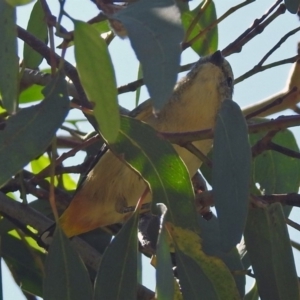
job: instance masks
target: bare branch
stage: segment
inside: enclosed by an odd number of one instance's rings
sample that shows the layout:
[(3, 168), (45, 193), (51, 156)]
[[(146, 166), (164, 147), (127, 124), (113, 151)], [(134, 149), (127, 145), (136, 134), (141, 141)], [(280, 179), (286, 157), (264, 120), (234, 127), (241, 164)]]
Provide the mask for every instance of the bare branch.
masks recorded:
[(290, 226), (299, 231), (300, 231), (300, 224), (297, 223), (288, 218), (286, 218), (286, 223)]
[(191, 143), (186, 143), (188, 144), (182, 145), (180, 145), (188, 150), (197, 157), (206, 165), (211, 168), (212, 167), (212, 163), (210, 159), (205, 155), (197, 148)]
[(252, 76), (257, 73), (264, 71), (271, 68), (285, 64), (292, 63), (296, 62), (299, 58), (300, 60), (300, 55), (297, 55), (292, 57), (278, 61), (274, 62), (264, 66), (259, 66), (257, 65), (250, 70), (245, 73), (236, 79), (234, 82), (236, 84)]
[(187, 42), (184, 42), (182, 45), (182, 49), (184, 50), (189, 47), (195, 42), (205, 35), (215, 27), (222, 21), (230, 15), (239, 9), (255, 1), (256, 0), (247, 0), (237, 5), (232, 7), (219, 18), (213, 22), (203, 30), (198, 33), (197, 35)]
[(222, 51), (223, 56), (228, 56), (234, 53), (240, 53), (244, 45), (257, 35), (263, 32), (266, 27), (280, 15), (284, 13), (285, 13), (286, 9), (285, 5), (281, 4), (278, 8), (270, 17), (266, 19), (266, 17), (270, 15), (273, 10), (282, 2), (282, 0), (278, 0), (260, 19), (256, 19), (250, 28), (246, 30), (243, 34), (225, 48)]
[[(281, 116), (276, 119), (269, 120), (264, 122), (253, 124), (248, 124), (248, 133), (255, 133), (263, 131), (278, 130), (287, 129), (285, 128), (299, 126), (300, 124), (300, 116), (296, 115), (291, 116)], [(158, 132), (157, 135), (161, 138), (167, 139), (174, 144), (182, 145), (199, 140), (212, 139), (213, 137), (213, 129), (206, 129), (206, 130), (178, 133)]]
[(283, 110), (285, 100), (288, 101), (289, 97), (299, 91), (297, 87), (293, 87), (292, 89), (285, 93), (274, 96), (270, 99), (268, 99), (262, 102), (260, 102), (245, 108), (245, 109), (242, 110), (246, 120), (250, 119), (256, 116), (264, 116), (264, 113), (268, 114), (272, 112), (272, 114), (275, 110), (276, 107), (276, 111), (280, 111), (281, 109)]

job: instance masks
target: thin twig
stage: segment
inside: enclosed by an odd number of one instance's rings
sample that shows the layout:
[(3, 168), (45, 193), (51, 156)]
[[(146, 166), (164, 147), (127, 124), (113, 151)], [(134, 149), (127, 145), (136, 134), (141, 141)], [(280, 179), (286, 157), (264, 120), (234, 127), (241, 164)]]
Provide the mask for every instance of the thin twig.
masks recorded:
[[(129, 92), (134, 92), (139, 88), (144, 85), (144, 81), (143, 78), (140, 78), (140, 79), (133, 81), (125, 85), (118, 87), (118, 94), (121, 94)], [(190, 64), (182, 65), (180, 68), (179, 73), (182, 72), (184, 72), (190, 70), (195, 63), (188, 63)]]
[(236, 84), (252, 76), (257, 73), (264, 71), (271, 68), (286, 64), (296, 62), (300, 57), (300, 55), (297, 55), (292, 57), (278, 61), (274, 62), (264, 66), (256, 66), (242, 75), (236, 79), (235, 78), (234, 84)]
[(300, 153), (296, 151), (290, 149), (277, 144), (273, 142), (270, 142), (269, 145), (269, 150), (272, 150), (278, 152), (282, 154), (293, 158), (300, 159)]
[[(253, 75), (257, 73), (265, 70), (271, 67), (278, 66), (273, 64), (266, 65), (270, 67), (265, 68), (266, 66), (263, 66), (263, 64), (270, 56), (273, 53), (291, 36), (300, 30), (300, 27), (297, 27), (289, 32), (280, 39), (278, 43), (269, 50), (257, 64), (252, 69), (248, 71), (244, 74), (235, 80), (235, 84), (236, 84)], [(280, 62), (288, 63), (284, 60)], [(299, 57), (299, 53), (297, 57), (298, 59)]]
[[(49, 47), (43, 42), (19, 26), (17, 26), (18, 37), (26, 43), (45, 58), (49, 65), (51, 65), (51, 51)], [(72, 81), (75, 86), (79, 96), (82, 106), (89, 108), (92, 107), (90, 103), (87, 98), (82, 86), (76, 69), (73, 65), (66, 61), (64, 61), (64, 70), (66, 74)], [(54, 53), (57, 65), (59, 65), (61, 58), (59, 55), (55, 54)]]
[[(290, 127), (300, 126), (300, 115), (293, 115), (291, 116), (281, 116), (275, 119), (269, 120), (264, 122), (253, 124), (248, 124), (248, 133), (256, 133), (264, 131), (277, 130), (281, 130)], [(207, 129), (203, 130), (190, 132), (176, 133), (160, 132), (156, 134), (161, 138), (167, 139), (169, 141), (174, 144), (182, 145), (199, 140), (212, 139), (213, 137), (213, 129)]]
[[(99, 140), (99, 134), (88, 139), (81, 144), (75, 147), (69, 151), (64, 153), (56, 159), (54, 164), (56, 166), (60, 164), (65, 160), (70, 157), (72, 157), (76, 155), (79, 151), (93, 144), (94, 143)], [(31, 179), (31, 182), (35, 182), (35, 181), (49, 176), (49, 173), (51, 169), (51, 166), (48, 166), (37, 174)]]
[(262, 23), (273, 11), (282, 1), (283, 0), (279, 0), (275, 2), (275, 3), (260, 19), (256, 19), (253, 23), (250, 28), (249, 28), (243, 33), (233, 42), (223, 49), (222, 52), (223, 56), (228, 56), (234, 53), (237, 53), (241, 51), (243, 46), (250, 40), (258, 34), (260, 34), (264, 29), (266, 27), (279, 15), (285, 12), (286, 9), (284, 5), (280, 5), (275, 13), (270, 17), (265, 21), (267, 22)]
[(273, 53), (291, 36), (293, 35), (300, 30), (300, 27), (298, 27), (285, 34), (279, 41), (279, 42), (274, 45), (265, 55), (257, 65), (258, 66), (262, 66), (263, 64), (271, 55)]
[(194, 18), (190, 24), (187, 30), (186, 29), (185, 38), (184, 36), (183, 44), (185, 44), (185, 43), (190, 36), (193, 30), (197, 24), (203, 14), (209, 6), (211, 4), (212, 0), (206, 0), (204, 4), (203, 4)]
[[(297, 87), (293, 87), (293, 88), (284, 94), (282, 94), (271, 102), (272, 103), (268, 103), (264, 106), (246, 115), (245, 114), (245, 119), (248, 120), (263, 113), (264, 112), (269, 110), (274, 107), (282, 104), (289, 96), (298, 91), (298, 89)], [(243, 112), (244, 114), (244, 109)]]
[(187, 143), (187, 144), (181, 146), (185, 148), (197, 157), (201, 161), (206, 165), (211, 168), (212, 168), (212, 163), (210, 159), (205, 155), (196, 147), (191, 143)]
[(195, 42), (205, 35), (210, 31), (222, 21), (237, 10), (255, 1), (256, 0), (247, 0), (243, 2), (233, 7), (232, 7), (219, 18), (213, 22), (203, 30), (198, 33), (197, 35), (187, 42), (182, 44), (182, 49), (184, 50), (189, 47)]
[(290, 226), (299, 231), (300, 231), (300, 224), (297, 223), (288, 218), (286, 218), (286, 223)]
[(252, 146), (252, 156), (253, 158), (259, 155), (263, 152), (267, 150), (269, 150), (269, 145), (273, 137), (277, 134), (279, 130), (270, 130), (265, 136), (255, 143), (256, 144)]
[(277, 0), (271, 7), (261, 18), (257, 19), (254, 20), (253, 24), (232, 43), (228, 46), (225, 48), (231, 48), (234, 43), (238, 43), (241, 41), (252, 31), (261, 23), (271, 14), (274, 10), (282, 1), (283, 0)]

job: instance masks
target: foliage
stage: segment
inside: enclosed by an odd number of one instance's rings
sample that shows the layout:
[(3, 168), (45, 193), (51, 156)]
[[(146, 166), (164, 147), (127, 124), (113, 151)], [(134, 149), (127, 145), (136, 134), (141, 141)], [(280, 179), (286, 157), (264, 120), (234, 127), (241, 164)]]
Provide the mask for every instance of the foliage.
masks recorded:
[[(249, 0), (229, 9), (223, 16), (217, 16), (217, 1), (202, 1), (192, 10), (184, 0), (129, 1), (125, 6), (109, 1), (93, 1), (102, 12), (88, 22), (73, 19), (65, 9), (65, 1), (60, 1), (60, 10), (56, 20), (52, 16), (46, 0), (38, 0), (33, 7), (26, 30), (16, 26), (16, 6), (31, 2), (0, 0), (0, 33), (2, 40), (0, 47), (0, 94), (1, 98), (0, 149), (0, 213), (1, 254), (26, 297), (38, 296), (48, 299), (256, 299), (299, 299), (299, 288), (292, 245), (299, 249), (299, 241), (290, 241), (287, 224), (300, 228), (288, 216), (293, 206), (300, 206), (299, 185), (300, 180), (299, 149), (293, 133), (287, 128), (300, 125), (300, 116), (286, 116), (274, 120), (258, 118), (268, 115), (279, 107), (297, 109), (296, 104), (299, 99), (300, 79), (296, 80), (300, 64), (296, 63), (292, 76), (294, 84), (287, 92), (270, 98), (267, 102), (253, 106), (242, 111), (234, 101), (224, 101), (218, 110), (214, 128), (195, 132), (159, 133), (138, 117), (149, 108), (158, 115), (170, 98), (179, 72), (191, 67), (179, 65), (182, 50), (190, 48), (200, 56), (210, 55), (218, 49), (218, 27), (223, 19), (234, 17), (234, 11), (251, 4)], [(123, 225), (116, 224), (96, 229), (68, 240), (59, 226), (50, 226), (69, 204), (73, 194), (74, 183), (69, 174), (74, 173), (81, 175), (78, 185), (79, 190), (83, 187), (87, 172), (108, 149), (143, 180), (146, 187), (137, 207), (126, 207), (132, 214)], [(110, 44), (118, 36), (127, 36), (140, 64), (137, 80), (117, 89)], [(261, 32), (282, 13), (297, 13), (300, 0), (276, 1), (265, 15), (258, 19), (247, 30), (221, 51), (224, 57), (240, 51), (244, 45)], [(203, 161), (201, 169), (204, 178), (213, 188), (208, 192), (197, 176), (193, 178), (193, 186), (186, 166), (172, 146), (178, 143)], [(151, 258), (156, 271), (156, 294), (138, 283), (138, 252)], [(145, 84), (153, 102), (145, 102), (130, 113), (118, 105), (118, 94), (136, 90), (137, 103), (141, 97), (140, 88)], [(263, 65), (266, 59), (291, 35), (300, 28), (286, 34), (258, 65), (237, 79), (236, 83), (264, 70), (281, 64), (299, 61), (299, 55), (267, 65)], [(84, 113), (84, 121), (92, 125), (97, 133), (88, 134), (80, 130), (81, 118), (71, 119), (68, 115), (71, 109)], [(200, 153), (191, 142), (213, 139), (214, 147), (210, 153)], [(83, 150), (86, 156), (82, 165), (64, 166), (64, 160)], [(16, 43), (17, 37), (25, 42), (23, 56), (19, 65)], [(65, 53), (74, 49), (76, 68), (64, 59)], [(247, 275), (257, 279), (252, 289), (246, 294), (245, 287)], [(69, 31), (61, 25), (62, 18), (71, 19), (75, 31)], [(150, 210), (153, 214), (145, 224), (140, 212)], [(58, 49), (53, 46), (54, 32), (61, 40)], [(150, 192), (153, 199), (151, 206), (142, 203)], [(39, 70), (44, 58), (50, 66), (50, 70)], [(209, 210), (213, 205), (216, 210), (216, 215)], [(61, 154), (65, 147), (69, 151)]]

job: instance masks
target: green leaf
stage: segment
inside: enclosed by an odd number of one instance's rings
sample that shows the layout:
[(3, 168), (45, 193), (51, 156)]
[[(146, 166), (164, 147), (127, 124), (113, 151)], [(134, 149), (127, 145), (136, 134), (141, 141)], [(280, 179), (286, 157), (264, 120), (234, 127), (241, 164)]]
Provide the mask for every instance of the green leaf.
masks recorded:
[(108, 142), (113, 142), (116, 138), (118, 134), (118, 130), (120, 125), (116, 83), (112, 62), (106, 44), (103, 39), (99, 37), (98, 31), (90, 25), (80, 21), (74, 21), (75, 28), (74, 33), (75, 57), (80, 78), (88, 98), (94, 104), (94, 115), (98, 123), (99, 127), (101, 133)]
[(70, 242), (66, 237), (61, 229), (57, 226), (54, 234), (52, 243), (51, 243), (46, 261), (45, 270), (44, 287), (44, 291), (43, 295), (45, 300), (67, 299), (78, 300), (84, 299), (88, 300), (92, 300), (92, 289), (91, 282), (86, 269), (82, 261)]
[[(210, 220), (205, 220), (202, 216), (198, 217), (200, 228), (203, 251), (208, 255), (217, 257), (221, 259), (226, 265), (230, 271), (236, 271), (244, 269), (240, 256), (235, 246), (230, 252), (226, 253), (222, 251), (221, 243), (221, 239), (220, 228), (218, 220), (214, 214)], [(245, 295), (245, 286), (246, 280), (244, 275), (239, 274), (233, 276), (241, 298)]]
[(241, 110), (237, 104), (230, 100), (225, 100), (222, 104), (217, 116), (214, 139), (213, 164), (212, 179), (214, 200), (219, 221), (220, 227), (223, 251), (228, 252), (240, 242), (243, 233), (247, 215), (249, 191), (251, 156), (250, 146), (248, 140), (247, 126)]
[(103, 254), (112, 239), (112, 235), (111, 234), (107, 232), (106, 228), (99, 228), (95, 229), (86, 233), (79, 235), (80, 238), (84, 240), (95, 249), (100, 253)]
[[(27, 31), (46, 44), (47, 44), (48, 40), (48, 31), (44, 11), (42, 7), (41, 1), (37, 1), (34, 6), (31, 13), (27, 28)], [(29, 45), (25, 43), (23, 53), (24, 61), (24, 66), (27, 68), (36, 69), (41, 63), (44, 57), (38, 53), (34, 50)]]
[(267, 207), (259, 208), (250, 208), (248, 216), (247, 223), (244, 235), (247, 248), (250, 258), (257, 283), (259, 294), (261, 298), (266, 300), (287, 299), (293, 300), (299, 299), (299, 291), (297, 274), (289, 236), (281, 204), (275, 203)]
[(135, 211), (133, 215), (125, 224), (109, 245), (104, 253), (96, 279), (95, 283), (94, 298), (92, 299), (110, 299), (119, 300), (126, 299), (130, 300), (136, 299), (137, 289), (137, 252), (138, 248), (137, 233), (137, 227), (139, 215), (139, 211)]
[(143, 70), (144, 80), (153, 103), (154, 109), (158, 112), (168, 100), (171, 95), (176, 81), (179, 68), (181, 50), (180, 46), (183, 36), (179, 10), (172, 0), (141, 0), (130, 5), (113, 16), (120, 21), (126, 29), (132, 46), (138, 59), (142, 65)]
[(34, 1), (35, 0), (5, 0), (6, 2), (12, 6), (19, 6), (28, 4)]
[(257, 286), (256, 282), (255, 281), (250, 291), (245, 295), (244, 300), (259, 300), (259, 298)]
[[(300, 163), (299, 159), (293, 158), (274, 151), (269, 150), (262, 153), (254, 158), (252, 166), (252, 180), (253, 184), (258, 183), (260, 191), (265, 194), (276, 194), (298, 192), (300, 177)], [(294, 136), (290, 130), (282, 130), (276, 134), (276, 135), (272, 140), (273, 142), (290, 149), (299, 152), (299, 148)], [(265, 132), (254, 134), (250, 134), (250, 140), (252, 146), (267, 133)]]
[[(216, 25), (214, 28), (191, 45), (192, 49), (198, 54), (202, 56), (210, 54), (214, 52), (218, 49), (218, 28)], [(213, 23), (217, 18), (217, 16), (214, 2), (212, 1), (208, 6), (205, 11), (201, 16), (188, 38), (187, 41), (191, 40), (193, 38), (207, 27)], [(197, 15), (200, 9), (206, 1), (202, 1), (195, 9), (191, 11), (187, 11), (183, 12), (182, 17), (182, 21), (183, 27), (187, 30), (194, 19)]]
[(199, 299), (200, 294), (203, 299), (226, 299), (238, 300), (240, 297), (235, 282), (231, 273), (222, 260), (215, 256), (210, 256), (205, 254), (202, 248), (202, 242), (199, 236), (195, 233), (188, 230), (177, 227), (168, 226), (169, 232), (173, 239), (175, 246), (176, 263), (178, 270), (180, 286), (181, 286), (184, 299)]
[(0, 177), (0, 186), (4, 184), (8, 179), (22, 169), (28, 163), (43, 152), (50, 143), (59, 127), (63, 122), (69, 110), (69, 100), (67, 94), (65, 79), (61, 76), (54, 78), (44, 90), (46, 97), (40, 104), (28, 108), (24, 108), (14, 115), (10, 117), (7, 121), (2, 123), (2, 129), (0, 132), (0, 165), (2, 171)]
[(164, 225), (164, 218), (167, 212), (167, 209), (165, 205), (161, 204), (162, 213), (160, 221), (160, 229), (157, 242), (156, 253), (156, 288), (157, 300), (161, 300), (174, 299), (175, 290), (174, 281), (173, 271), (172, 269), (173, 267), (171, 259), (168, 234)]
[(300, 5), (300, 1), (298, 0), (286, 0), (284, 1), (287, 9), (290, 13), (296, 14)]
[(93, 28), (95, 28), (98, 32), (99, 33), (106, 33), (111, 31), (111, 29), (107, 20), (105, 20), (103, 21), (91, 24)]
[(16, 15), (15, 8), (11, 7), (5, 0), (0, 0), (0, 34), (1, 38), (0, 49), (0, 96), (1, 96), (4, 108), (10, 113), (14, 113), (17, 107), (18, 83), (18, 61), (17, 50), (16, 27)]
[(21, 92), (19, 98), (19, 102), (20, 104), (33, 102), (42, 100), (43, 98), (43, 96), (42, 91), (44, 87), (39, 85), (33, 84), (33, 85)]
[[(75, 182), (69, 174), (64, 174), (60, 175), (56, 175), (54, 179), (54, 185), (57, 186), (61, 183), (63, 184), (64, 189), (69, 190), (75, 190), (77, 186), (76, 182)], [(50, 165), (50, 160), (48, 156), (43, 155), (35, 159), (30, 162), (32, 170), (34, 174), (37, 174), (44, 169)], [(44, 178), (50, 182), (50, 177)]]
[(120, 156), (133, 168), (139, 173), (150, 186), (152, 197), (152, 210), (155, 211), (157, 203), (164, 203), (168, 209), (168, 217), (174, 224), (184, 228), (189, 228), (195, 230), (198, 228), (197, 216), (194, 204), (194, 194), (187, 169), (170, 143), (157, 137), (156, 131), (149, 125), (135, 119), (121, 116), (121, 128), (119, 136), (116, 143), (109, 145), (114, 153)]
[(45, 254), (30, 247), (23, 241), (14, 237), (9, 234), (1, 234), (1, 255), (4, 259), (10, 270), (17, 280), (17, 284), (21, 286), (22, 290), (38, 296), (42, 297), (42, 293), (43, 263), (45, 258)]

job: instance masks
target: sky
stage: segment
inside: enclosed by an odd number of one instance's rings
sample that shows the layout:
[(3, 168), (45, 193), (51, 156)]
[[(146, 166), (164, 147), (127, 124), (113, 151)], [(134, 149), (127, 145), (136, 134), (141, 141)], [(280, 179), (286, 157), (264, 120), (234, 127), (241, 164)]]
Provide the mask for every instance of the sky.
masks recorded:
[[(227, 58), (231, 65), (236, 78), (252, 68), (279, 40), (284, 34), (300, 25), (298, 17), (287, 12), (279, 17), (259, 35), (247, 44), (241, 53), (231, 55)], [(233, 100), (243, 107), (278, 93), (285, 88), (288, 76), (292, 65), (288, 64), (258, 74), (236, 85)], [(219, 49), (221, 50), (234, 40), (252, 24), (255, 19), (261, 17), (264, 13), (275, 1), (264, 0), (252, 3), (236, 12), (222, 22), (219, 26)], [(116, 38), (109, 47), (115, 69), (118, 87), (137, 79), (138, 63), (128, 40)], [(86, 21), (98, 14), (97, 8), (90, 1), (76, 0), (66, 0), (65, 9), (73, 18)], [(4, 300), (21, 300), (26, 299), (15, 285), (6, 267), (2, 265)], [(297, 44), (299, 40), (299, 32), (293, 36), (272, 55), (266, 63), (276, 61), (296, 55)], [(33, 4), (17, 8), (17, 22), (21, 27), (26, 28), (28, 20)], [(220, 16), (231, 7), (243, 1), (227, 0), (215, 0), (217, 15)], [(135, 98), (135, 93), (128, 93), (119, 96), (119, 103), (129, 109), (134, 108)], [(151, 267), (147, 267), (143, 275), (143, 284), (154, 290), (154, 273)], [(197, 61), (199, 57), (189, 49), (183, 52), (181, 64), (191, 63)], [(53, 15), (58, 15), (58, 1), (48, 1)], [(293, 229), (288, 229), (293, 240), (300, 240), (300, 234)], [(65, 17), (62, 24), (69, 30), (73, 29), (72, 23)], [(66, 57), (69, 62), (74, 63), (73, 49), (71, 47)], [(291, 216), (292, 220), (297, 220), (300, 210), (294, 209)], [(300, 145), (300, 129), (292, 129)], [(148, 99), (146, 89), (142, 87), (141, 99)], [(193, 7), (200, 2), (193, 0), (190, 5)], [(19, 52), (22, 57), (22, 43), (19, 43)], [(299, 253), (294, 252), (296, 260), (300, 261)], [(83, 130), (92, 130), (84, 125)], [(300, 273), (300, 266), (297, 266), (298, 274)], [(74, 159), (83, 159), (79, 156)], [(56, 46), (59, 42), (56, 38)], [(48, 67), (44, 62), (43, 66)]]

